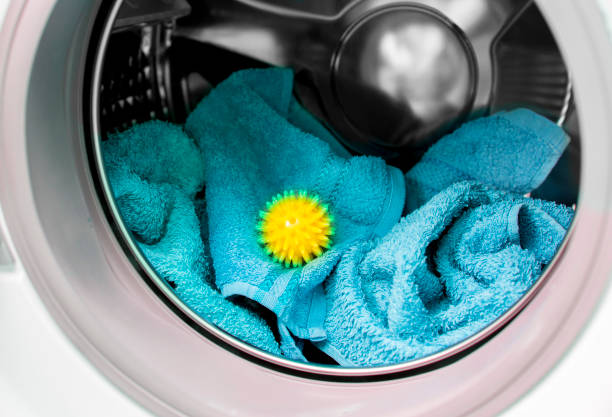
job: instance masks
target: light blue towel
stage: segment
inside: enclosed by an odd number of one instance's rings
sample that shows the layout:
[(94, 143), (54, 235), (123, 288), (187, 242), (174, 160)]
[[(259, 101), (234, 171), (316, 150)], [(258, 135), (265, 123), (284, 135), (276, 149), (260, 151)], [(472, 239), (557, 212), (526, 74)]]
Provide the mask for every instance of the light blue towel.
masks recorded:
[(194, 203), (196, 193), (202, 189), (204, 181), (203, 161), (197, 147), (180, 127), (161, 122), (149, 122), (112, 136), (102, 144), (107, 174), (113, 190), (117, 204), (127, 228), (132, 232), (145, 256), (159, 275), (174, 286), (177, 296), (199, 315), (238, 338), (271, 353), (280, 354), (280, 348), (266, 322), (252, 311), (228, 301), (213, 286), (211, 269), (200, 232), (200, 223)]
[(465, 124), (453, 133), (443, 138), (430, 148), (419, 163), (406, 174), (407, 197), (406, 208), (408, 213), (415, 210), (435, 195), (454, 183), (465, 180), (478, 182), (492, 187), (521, 195), (531, 192), (542, 184), (558, 161), (569, 142), (569, 138), (561, 128), (545, 118), (527, 109), (520, 109), (509, 112), (501, 112), (489, 117), (480, 118)]
[[(280, 324), (302, 339), (321, 340), (326, 336), (323, 326), (326, 310), (322, 284), (334, 267), (343, 251), (356, 240), (385, 235), (401, 216), (405, 199), (404, 175), (398, 170), (387, 166), (381, 159), (370, 157), (347, 157), (334, 140), (312, 117), (301, 108), (292, 95), (293, 75), (289, 69), (244, 70), (234, 74), (214, 89), (187, 119), (186, 130), (198, 143), (205, 161), (207, 210), (210, 223), (210, 250), (216, 275), (216, 283), (224, 296), (241, 295), (256, 301), (276, 313)], [(258, 213), (272, 197), (286, 190), (305, 190), (318, 195), (328, 204), (335, 219), (335, 233), (332, 249), (303, 267), (288, 269), (273, 261), (258, 244), (256, 232)]]
[(360, 243), (344, 255), (337, 268), (326, 284), (328, 314), (325, 323), (328, 339), (316, 345), (344, 366), (367, 366), (388, 365), (421, 358), (449, 347), (473, 335), (502, 315), (527, 292), (540, 275), (543, 267), (549, 263), (562, 242), (573, 216), (572, 209), (550, 202), (538, 201), (486, 189), (473, 183), (465, 182), (452, 185), (405, 218), (384, 239)]
[(387, 365), (420, 358), (447, 348), (471, 336), (499, 317), (528, 291), (557, 251), (565, 236), (574, 213), (569, 207), (522, 197), (544, 182), (570, 140), (560, 127), (530, 111), (521, 109), (469, 122), (434, 145), (414, 168), (406, 174), (408, 215), (384, 238), (358, 244), (344, 256), (326, 286), (328, 313), (325, 326), (329, 338), (317, 345), (344, 366), (364, 366)]

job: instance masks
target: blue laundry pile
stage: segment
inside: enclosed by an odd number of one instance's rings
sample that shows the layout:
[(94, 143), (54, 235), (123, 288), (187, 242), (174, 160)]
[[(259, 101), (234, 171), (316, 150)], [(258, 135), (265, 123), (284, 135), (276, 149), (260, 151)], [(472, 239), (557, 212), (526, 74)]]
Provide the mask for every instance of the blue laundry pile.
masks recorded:
[[(209, 222), (209, 243), (216, 275), (216, 283), (224, 296), (241, 295), (256, 301), (275, 313), (281, 325), (285, 326), (295, 335), (303, 339), (320, 340), (326, 338), (323, 327), (326, 311), (323, 283), (344, 251), (354, 242), (385, 235), (401, 217), (405, 201), (405, 184), (402, 172), (386, 165), (382, 159), (370, 157), (347, 157), (336, 154), (327, 143), (311, 133), (327, 134), (318, 123), (301, 108), (293, 96), (293, 73), (285, 69), (241, 71), (232, 75), (201, 102), (187, 120), (186, 130), (196, 141), (202, 153), (206, 175), (206, 200)], [(330, 205), (335, 219), (336, 233), (333, 248), (303, 267), (290, 269), (272, 261), (258, 243), (256, 227), (259, 212), (271, 197), (288, 190), (307, 190), (317, 195)]]
[(342, 259), (327, 285), (328, 314), (326, 320), (327, 339), (318, 346), (343, 366), (387, 365), (427, 356), (468, 338), (499, 317), (525, 294), (542, 272), (542, 267), (550, 262), (563, 239), (572, 218), (571, 209), (552, 203), (516, 197), (487, 189), (475, 183), (461, 182), (451, 186), (435, 196), (425, 205), (401, 220), (388, 235), (381, 239), (356, 244)]
[[(406, 175), (376, 157), (350, 156), (327, 130), (293, 98), (293, 75), (288, 69), (238, 71), (214, 89), (188, 118), (185, 129), (162, 122), (149, 122), (112, 136), (103, 144), (108, 175), (122, 216), (153, 268), (174, 287), (177, 295), (195, 312), (240, 339), (269, 352), (304, 361), (303, 344), (308, 340), (343, 366), (370, 366), (392, 364), (426, 356), (466, 339), (496, 319), (524, 295), (552, 259), (573, 219), (573, 210), (562, 205), (523, 197), (543, 183), (569, 141), (561, 128), (530, 111), (518, 110), (472, 121), (436, 143)], [(286, 190), (304, 189), (321, 197), (335, 217), (336, 234), (332, 248), (303, 267), (288, 269), (273, 261), (257, 242), (256, 227), (259, 212), (271, 197)], [(275, 323), (265, 322), (258, 313), (262, 307), (274, 312)]]
[(132, 233), (144, 255), (159, 275), (174, 286), (176, 294), (197, 314), (237, 337), (255, 346), (272, 353), (280, 354), (279, 346), (269, 326), (251, 309), (236, 304), (223, 297), (215, 287), (211, 264), (204, 243), (207, 237), (202, 238), (201, 227), (205, 232), (208, 224), (197, 215), (202, 202), (196, 202), (196, 195), (204, 186), (203, 159), (195, 143), (186, 135), (181, 127), (154, 120), (110, 137), (103, 144), (103, 149), (107, 175), (112, 186), (116, 203), (126, 226)]

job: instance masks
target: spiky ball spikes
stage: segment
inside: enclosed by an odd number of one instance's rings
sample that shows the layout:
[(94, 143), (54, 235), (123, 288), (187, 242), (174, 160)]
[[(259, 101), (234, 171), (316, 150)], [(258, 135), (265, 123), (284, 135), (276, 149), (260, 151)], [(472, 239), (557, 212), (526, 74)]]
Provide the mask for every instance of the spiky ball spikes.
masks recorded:
[(330, 247), (334, 233), (333, 220), (327, 205), (322, 203), (317, 195), (309, 195), (306, 191), (286, 191), (273, 197), (271, 201), (267, 202), (265, 211), (260, 211), (257, 227), (259, 234), (259, 242), (273, 259), (288, 268), (301, 266), (319, 256)]

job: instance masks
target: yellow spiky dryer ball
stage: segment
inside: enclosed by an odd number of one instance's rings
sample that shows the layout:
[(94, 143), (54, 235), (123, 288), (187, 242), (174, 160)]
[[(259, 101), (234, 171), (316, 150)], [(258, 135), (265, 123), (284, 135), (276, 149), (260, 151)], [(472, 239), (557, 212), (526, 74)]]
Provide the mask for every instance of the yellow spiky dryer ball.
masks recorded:
[(327, 205), (321, 202), (319, 197), (304, 191), (287, 191), (277, 195), (265, 204), (267, 209), (260, 211), (257, 229), (259, 236), (259, 241), (268, 255), (288, 268), (302, 266), (320, 255), (330, 247), (334, 233), (333, 220)]

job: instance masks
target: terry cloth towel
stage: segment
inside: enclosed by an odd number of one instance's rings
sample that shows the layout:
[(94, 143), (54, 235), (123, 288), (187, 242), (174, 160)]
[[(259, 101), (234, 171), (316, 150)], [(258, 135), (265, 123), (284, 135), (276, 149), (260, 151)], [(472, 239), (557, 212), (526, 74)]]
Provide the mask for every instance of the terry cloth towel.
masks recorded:
[[(323, 325), (326, 312), (322, 283), (329, 274), (348, 245), (356, 240), (385, 235), (401, 217), (405, 200), (405, 187), (403, 175), (399, 170), (389, 167), (378, 157), (347, 157), (332, 149), (329, 143), (335, 142), (320, 124), (303, 110), (292, 95), (293, 75), (289, 69), (246, 70), (236, 73), (220, 84), (201, 102), (187, 120), (186, 130), (198, 143), (205, 161), (207, 210), (210, 223), (210, 251), (216, 275), (216, 283), (224, 296), (241, 295), (256, 301), (274, 312), (283, 326), (301, 339), (320, 340), (326, 337)], [(288, 269), (273, 261), (259, 244), (256, 229), (259, 212), (272, 197), (287, 190), (304, 190), (317, 195), (328, 205), (335, 220), (334, 243), (329, 250), (303, 267)]]
[(475, 181), (502, 190), (522, 195), (534, 190), (542, 184), (558, 161), (569, 142), (569, 138), (564, 131), (552, 122), (527, 109), (520, 109), (509, 112), (501, 112), (489, 117), (481, 118), (467, 123), (432, 146), (417, 165), (406, 174), (407, 198), (405, 211), (410, 212), (422, 205), (435, 195), (452, 184), (461, 181)]
[(512, 196), (498, 191), (489, 191), (474, 183), (465, 182), (452, 185), (405, 218), (383, 239), (358, 244), (345, 254), (326, 285), (328, 313), (325, 324), (328, 339), (316, 345), (343, 366), (369, 366), (388, 365), (421, 358), (447, 348), (468, 338), (501, 316), (529, 290), (560, 246), (572, 219), (572, 209), (553, 203)]
[(124, 132), (112, 135), (102, 144), (107, 174), (120, 212), (127, 228), (131, 231), (144, 255), (158, 274), (175, 287), (175, 293), (183, 302), (200, 316), (241, 340), (274, 354), (279, 354), (280, 350), (273, 333), (264, 320), (250, 310), (237, 305), (226, 299), (213, 287), (213, 278), (200, 231), (200, 224), (194, 203), (196, 193), (202, 189), (204, 178), (203, 162), (196, 146), (180, 127), (157, 121), (136, 126)]

